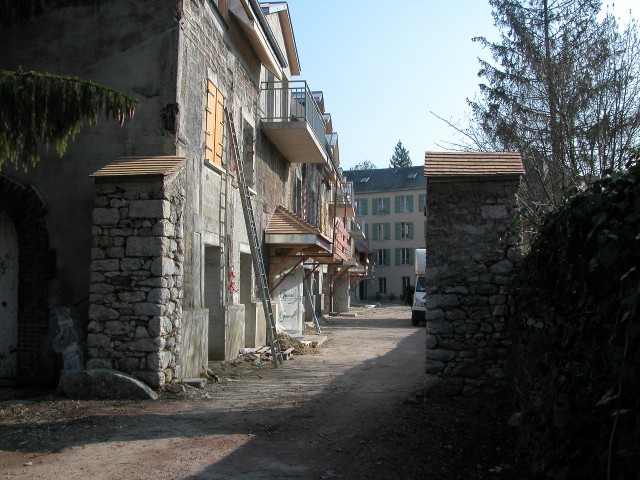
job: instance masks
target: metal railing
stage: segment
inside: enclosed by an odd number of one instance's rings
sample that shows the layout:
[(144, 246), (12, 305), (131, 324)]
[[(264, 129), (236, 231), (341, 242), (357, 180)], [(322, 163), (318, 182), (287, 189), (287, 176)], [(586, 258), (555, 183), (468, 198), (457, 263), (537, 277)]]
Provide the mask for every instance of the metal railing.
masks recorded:
[(289, 82), (275, 81), (262, 82), (261, 99), (262, 121), (267, 122), (281, 122), (306, 121), (311, 128), (319, 144), (326, 153), (328, 148), (327, 141), (325, 137), (325, 122), (322, 114), (306, 81), (293, 81)]

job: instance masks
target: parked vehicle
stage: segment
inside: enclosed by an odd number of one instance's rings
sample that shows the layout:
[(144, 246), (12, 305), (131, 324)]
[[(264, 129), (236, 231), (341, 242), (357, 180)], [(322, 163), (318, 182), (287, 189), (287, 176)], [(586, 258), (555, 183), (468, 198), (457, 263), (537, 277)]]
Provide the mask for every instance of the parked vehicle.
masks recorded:
[(411, 309), (412, 310), (411, 321), (413, 326), (417, 326), (421, 321), (425, 321), (426, 301), (426, 249), (416, 249), (414, 263), (414, 283), (415, 287)]

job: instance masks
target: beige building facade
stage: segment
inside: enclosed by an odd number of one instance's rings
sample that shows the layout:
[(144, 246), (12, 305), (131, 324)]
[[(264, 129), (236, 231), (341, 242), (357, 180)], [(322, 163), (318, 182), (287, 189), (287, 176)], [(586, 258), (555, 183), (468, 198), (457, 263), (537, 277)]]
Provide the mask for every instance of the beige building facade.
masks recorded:
[(366, 170), (352, 170), (345, 172), (347, 180), (353, 183), (355, 206), (356, 222), (362, 224), (366, 239), (369, 259), (373, 267), (372, 274), (359, 282), (355, 290), (355, 297), (361, 301), (393, 301), (402, 299), (406, 286), (413, 285), (415, 250), (419, 248), (425, 248), (425, 223), (424, 208), (426, 197), (426, 185), (423, 167), (407, 167)]

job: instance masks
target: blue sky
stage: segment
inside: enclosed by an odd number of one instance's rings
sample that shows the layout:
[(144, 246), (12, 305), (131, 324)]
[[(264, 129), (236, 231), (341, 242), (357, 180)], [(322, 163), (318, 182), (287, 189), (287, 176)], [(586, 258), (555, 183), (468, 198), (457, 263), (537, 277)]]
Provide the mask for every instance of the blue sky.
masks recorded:
[[(367, 159), (380, 168), (386, 168), (399, 139), (409, 151), (413, 165), (423, 165), (425, 151), (446, 151), (448, 142), (456, 141), (456, 132), (430, 112), (454, 122), (465, 122), (470, 112), (465, 99), (475, 97), (479, 93), (478, 57), (490, 60), (489, 53), (471, 40), (475, 35), (497, 40), (499, 34), (493, 25), (490, 6), (486, 0), (287, 0), (289, 7), (301, 64), (301, 79), (307, 80), (311, 89), (324, 91), (326, 110), (331, 113), (334, 130), (338, 131), (341, 167), (346, 170)], [(626, 12), (639, 0), (616, 0), (616, 12)], [(639, 6), (634, 6), (634, 15), (638, 15)]]

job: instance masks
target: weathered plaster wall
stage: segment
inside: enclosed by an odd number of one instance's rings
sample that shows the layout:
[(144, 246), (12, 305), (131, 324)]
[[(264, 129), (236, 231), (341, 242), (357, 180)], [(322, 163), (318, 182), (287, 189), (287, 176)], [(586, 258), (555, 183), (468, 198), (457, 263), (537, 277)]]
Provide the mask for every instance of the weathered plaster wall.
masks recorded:
[[(87, 368), (113, 368), (136, 376), (153, 388), (158, 388), (180, 375), (180, 363), (186, 359), (200, 359), (203, 353), (189, 357), (181, 356), (182, 324), (182, 285), (184, 260), (183, 215), (185, 193), (184, 182), (184, 169), (162, 181), (113, 181), (96, 183), (91, 271), (91, 288), (87, 345)], [(192, 366), (186, 366), (185, 371), (193, 371)], [(192, 343), (189, 349), (195, 349), (197, 345)]]
[(56, 253), (55, 277), (50, 285), (48, 304), (74, 306), (86, 315), (89, 293), (88, 286), (91, 243), (91, 221), (94, 187), (90, 174), (119, 156), (175, 154), (174, 137), (163, 123), (165, 106), (175, 103), (177, 24), (175, 17), (175, 4), (171, 2), (113, 0), (109, 2), (90, 2), (91, 6), (73, 6), (52, 8), (24, 25), (3, 29), (2, 69), (21, 69), (76, 76), (103, 84), (141, 100), (134, 117), (123, 126), (100, 115), (97, 126), (84, 126), (80, 134), (70, 143), (66, 154), (60, 160), (54, 152), (44, 155), (40, 163), (26, 172), (5, 166), (2, 171), (6, 176), (27, 185), (34, 185), (48, 206), (47, 222), (51, 247)]
[(515, 195), (519, 183), (515, 181), (461, 182), (438, 183), (427, 181), (427, 300), (426, 323), (427, 336), (426, 363), (426, 391), (428, 395), (443, 395), (453, 397), (481, 394), (495, 394), (505, 387), (508, 348), (511, 344), (505, 324), (512, 303), (510, 283), (514, 262), (518, 253), (517, 240), (511, 230), (516, 201)]

